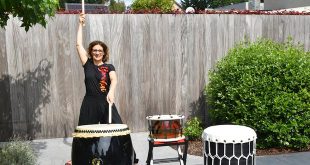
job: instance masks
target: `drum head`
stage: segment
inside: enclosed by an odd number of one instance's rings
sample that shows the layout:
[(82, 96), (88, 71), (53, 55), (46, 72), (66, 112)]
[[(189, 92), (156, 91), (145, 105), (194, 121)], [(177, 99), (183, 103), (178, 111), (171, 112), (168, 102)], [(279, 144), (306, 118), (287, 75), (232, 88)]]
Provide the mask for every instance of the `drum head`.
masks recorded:
[(116, 136), (120, 136), (130, 134), (130, 131), (127, 125), (125, 124), (96, 124), (92, 125), (85, 125), (77, 126), (74, 133), (73, 132), (73, 137), (88, 138), (97, 137)]

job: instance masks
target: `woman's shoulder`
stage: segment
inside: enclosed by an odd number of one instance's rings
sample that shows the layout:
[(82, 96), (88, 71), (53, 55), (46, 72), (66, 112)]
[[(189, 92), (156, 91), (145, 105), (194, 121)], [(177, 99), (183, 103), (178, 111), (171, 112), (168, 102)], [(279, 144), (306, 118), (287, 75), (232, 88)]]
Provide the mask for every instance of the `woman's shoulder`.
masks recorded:
[(109, 63), (105, 63), (107, 67), (108, 66), (115, 66), (113, 64)]
[(84, 63), (83, 67), (88, 66), (86, 65), (92, 64), (92, 61), (89, 57), (85, 63)]
[(113, 64), (109, 63), (105, 63), (106, 65), (109, 69), (109, 71), (115, 71), (115, 68)]

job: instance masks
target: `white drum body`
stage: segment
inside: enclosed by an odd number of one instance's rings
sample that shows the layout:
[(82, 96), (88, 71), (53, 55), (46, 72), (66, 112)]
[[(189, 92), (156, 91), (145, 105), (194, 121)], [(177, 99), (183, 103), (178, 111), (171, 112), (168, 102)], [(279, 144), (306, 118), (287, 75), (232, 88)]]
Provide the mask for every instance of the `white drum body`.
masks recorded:
[(147, 116), (146, 118), (148, 121), (148, 128), (150, 133), (149, 136), (150, 138), (159, 139), (174, 139), (182, 137), (183, 133), (183, 124), (184, 116), (182, 115), (155, 115), (153, 116)]
[(255, 159), (256, 149), (256, 140), (257, 136), (254, 130), (248, 127), (237, 125), (220, 125), (216, 126), (212, 126), (205, 129), (202, 135), (204, 142), (204, 164), (211, 165), (256, 165)]

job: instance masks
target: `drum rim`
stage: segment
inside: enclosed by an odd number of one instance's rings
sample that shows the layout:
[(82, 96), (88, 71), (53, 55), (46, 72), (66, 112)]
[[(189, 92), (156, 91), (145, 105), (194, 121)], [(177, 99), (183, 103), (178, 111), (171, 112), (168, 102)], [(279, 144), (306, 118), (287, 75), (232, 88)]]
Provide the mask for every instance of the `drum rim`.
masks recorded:
[[(102, 137), (117, 136), (121, 136), (126, 135), (132, 133), (126, 124), (94, 124), (92, 125), (85, 125), (77, 126), (77, 127), (72, 135), (73, 137), (84, 138)], [(93, 128), (96, 126), (100, 126), (101, 129)], [(102, 129), (102, 127), (106, 127), (108, 129)], [(110, 127), (113, 126), (112, 128)], [(117, 127), (119, 128), (114, 128)]]
[[(111, 128), (116, 127), (119, 129), (122, 128), (127, 128), (129, 127), (125, 124), (91, 124), (87, 125), (83, 125), (77, 126), (75, 130), (103, 130), (102, 127), (110, 128), (108, 129), (104, 129), (107, 130), (111, 130)], [(97, 128), (93, 128), (96, 126), (97, 126)]]
[(148, 137), (148, 141), (149, 140), (153, 139), (154, 141), (161, 142), (166, 142), (177, 141), (182, 140), (186, 138), (183, 134), (182, 136), (181, 136), (174, 138), (169, 138), (165, 139), (159, 138)]
[[(251, 141), (255, 141), (257, 138), (257, 136), (255, 132), (252, 128), (240, 125), (218, 125), (214, 126), (211, 126), (205, 129), (202, 134), (202, 139), (205, 141), (213, 142), (226, 143), (246, 143)], [(240, 131), (238, 132), (233, 132), (235, 131)]]
[[(149, 115), (151, 116), (147, 116), (146, 119), (149, 120), (153, 120), (155, 121), (164, 120), (162, 121), (167, 120), (176, 120), (183, 119), (186, 117), (183, 115)], [(159, 117), (161, 118), (158, 118)], [(174, 118), (171, 118), (172, 117)]]

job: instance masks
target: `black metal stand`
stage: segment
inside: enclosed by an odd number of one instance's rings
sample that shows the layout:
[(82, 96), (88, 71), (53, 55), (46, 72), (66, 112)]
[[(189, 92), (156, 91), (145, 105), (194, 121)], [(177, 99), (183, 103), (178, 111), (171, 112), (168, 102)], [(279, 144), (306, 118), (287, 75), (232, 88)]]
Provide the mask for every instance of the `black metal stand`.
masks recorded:
[[(187, 137), (185, 137), (178, 140), (173, 141), (169, 141), (165, 142), (156, 140), (157, 139), (150, 138), (148, 139), (149, 143), (149, 149), (148, 153), (147, 162), (146, 160), (147, 165), (152, 165), (158, 163), (166, 163), (178, 161), (180, 162), (180, 165), (186, 165), (187, 154), (188, 146), (188, 141)], [(153, 148), (156, 147), (160, 147), (162, 146), (177, 146), (178, 157), (172, 158), (161, 159), (157, 159), (153, 160)], [(180, 145), (184, 145), (184, 149), (183, 153), (182, 153)]]

